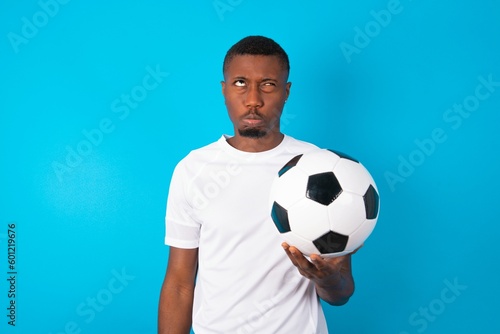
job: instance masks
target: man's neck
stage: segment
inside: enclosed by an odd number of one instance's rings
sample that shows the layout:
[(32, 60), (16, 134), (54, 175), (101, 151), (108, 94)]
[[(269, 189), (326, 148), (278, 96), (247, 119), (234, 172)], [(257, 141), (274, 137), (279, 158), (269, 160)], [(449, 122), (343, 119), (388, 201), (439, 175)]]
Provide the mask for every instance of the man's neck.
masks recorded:
[(270, 150), (278, 146), (282, 142), (284, 135), (280, 132), (270, 136), (266, 136), (259, 138), (243, 137), (238, 134), (226, 140), (228, 143), (235, 148), (241, 151), (248, 152), (261, 152)]

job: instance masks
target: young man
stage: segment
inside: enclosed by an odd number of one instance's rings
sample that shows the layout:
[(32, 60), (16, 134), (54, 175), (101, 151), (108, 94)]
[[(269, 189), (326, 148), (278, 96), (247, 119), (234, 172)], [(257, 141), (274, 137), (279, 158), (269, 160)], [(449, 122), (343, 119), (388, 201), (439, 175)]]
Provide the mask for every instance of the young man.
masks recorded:
[(229, 333), (328, 333), (319, 297), (333, 305), (341, 305), (347, 302), (355, 289), (351, 269), (351, 255), (326, 260), (317, 255), (312, 255), (309, 261), (294, 247), (282, 242), (270, 216), (269, 193), (272, 181), (280, 168), (294, 156), (316, 148), (313, 144), (296, 140), (280, 132), (280, 116), (290, 92), (288, 56), (282, 48), (271, 39), (260, 36), (250, 36), (239, 41), (228, 51), (224, 60), (222, 90), (229, 116), (234, 126), (234, 136), (223, 135), (217, 142), (193, 151), (178, 163), (173, 174), (167, 202), (165, 243), (171, 246), (167, 270), (160, 297), (158, 333), (189, 333), (191, 326), (196, 334)]

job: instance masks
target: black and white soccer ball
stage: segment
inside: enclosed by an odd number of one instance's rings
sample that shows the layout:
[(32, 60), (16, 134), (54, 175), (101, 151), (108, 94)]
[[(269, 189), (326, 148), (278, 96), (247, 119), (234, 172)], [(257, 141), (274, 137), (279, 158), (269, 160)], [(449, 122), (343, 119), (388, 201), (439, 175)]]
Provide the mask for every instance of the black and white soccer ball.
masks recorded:
[(294, 157), (282, 167), (273, 181), (270, 195), (271, 211), (271, 216), (284, 241), (293, 246), (297, 247), (304, 255), (319, 254), (325, 257), (334, 257), (344, 255), (352, 252), (362, 245), (372, 232), (376, 224), (379, 213), (379, 195), (375, 182), (366, 168), (358, 161), (342, 153), (326, 149), (318, 149)]

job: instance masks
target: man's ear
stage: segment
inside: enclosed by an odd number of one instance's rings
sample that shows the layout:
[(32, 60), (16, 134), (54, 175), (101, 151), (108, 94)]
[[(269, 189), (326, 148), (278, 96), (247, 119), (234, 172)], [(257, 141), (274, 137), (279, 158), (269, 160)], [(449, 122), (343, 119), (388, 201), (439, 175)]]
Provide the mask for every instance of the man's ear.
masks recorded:
[(222, 94), (225, 96), (225, 81), (221, 81)]
[(286, 99), (284, 100), (288, 99), (290, 93), (290, 89), (292, 84), (291, 82), (287, 82), (285, 90), (286, 90)]

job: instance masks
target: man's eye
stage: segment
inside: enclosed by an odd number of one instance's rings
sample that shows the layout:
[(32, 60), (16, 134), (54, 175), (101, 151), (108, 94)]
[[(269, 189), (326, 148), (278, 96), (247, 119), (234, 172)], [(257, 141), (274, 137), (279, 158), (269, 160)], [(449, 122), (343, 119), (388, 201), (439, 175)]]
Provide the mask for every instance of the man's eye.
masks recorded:
[(263, 82), (261, 86), (261, 90), (264, 92), (271, 92), (275, 91), (276, 85), (275, 83), (271, 82)]
[(263, 84), (262, 82), (261, 89), (262, 89), (267, 92), (269, 91), (273, 91), (276, 86), (277, 85), (273, 82), (264, 82)]
[(234, 85), (238, 87), (242, 87), (245, 86), (245, 82), (242, 80), (236, 80), (234, 83)]

